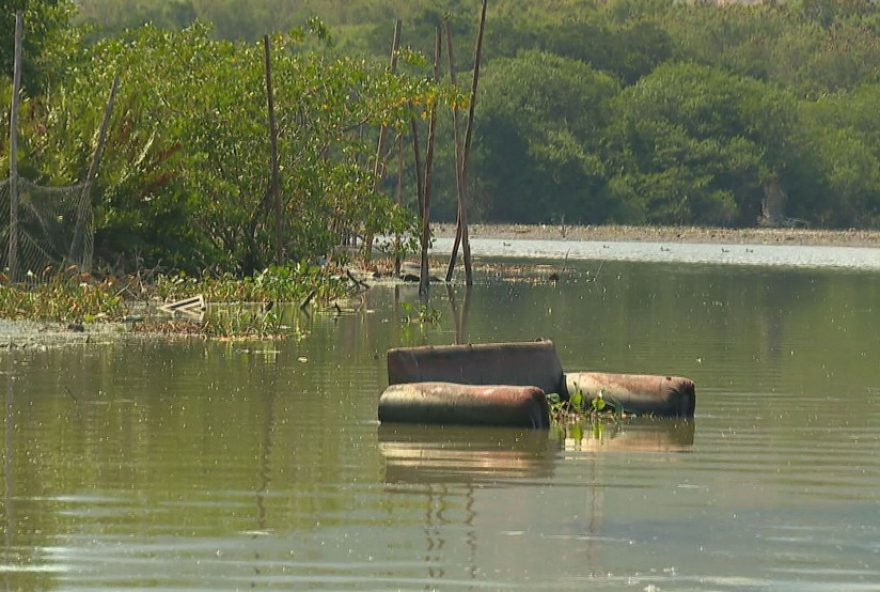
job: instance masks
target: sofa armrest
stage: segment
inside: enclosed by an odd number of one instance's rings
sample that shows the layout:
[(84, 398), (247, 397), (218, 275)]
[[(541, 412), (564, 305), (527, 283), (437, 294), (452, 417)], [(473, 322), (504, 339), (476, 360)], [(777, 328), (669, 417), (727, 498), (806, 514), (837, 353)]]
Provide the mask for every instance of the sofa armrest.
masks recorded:
[(490, 425), (545, 429), (549, 428), (549, 407), (544, 391), (535, 386), (476, 385), (442, 382), (417, 382), (389, 386), (380, 397), (378, 409), (379, 422), (394, 422), (431, 424)]
[(621, 374), (590, 372), (576, 372), (565, 374), (566, 385), (569, 395), (580, 390), (588, 402), (595, 398), (601, 390), (607, 403), (622, 407), (622, 411), (639, 415), (651, 415), (662, 417), (692, 418), (695, 410), (695, 384), (690, 378), (674, 376), (634, 374)]

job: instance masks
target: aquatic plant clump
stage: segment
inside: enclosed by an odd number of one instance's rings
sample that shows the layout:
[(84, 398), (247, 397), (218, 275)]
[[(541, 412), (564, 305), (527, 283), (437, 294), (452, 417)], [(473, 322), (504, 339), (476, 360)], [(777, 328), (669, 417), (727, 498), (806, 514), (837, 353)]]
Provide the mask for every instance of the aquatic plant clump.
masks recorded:
[(213, 277), (207, 274), (200, 277), (190, 276), (183, 272), (175, 275), (161, 275), (157, 278), (155, 286), (155, 295), (163, 301), (177, 300), (199, 294), (203, 295), (206, 301), (213, 303), (267, 302), (302, 304), (311, 295), (310, 300), (325, 301), (344, 296), (348, 289), (347, 281), (331, 273), (328, 269), (305, 263), (298, 263), (293, 265), (269, 267), (252, 276), (240, 278), (228, 273)]
[(622, 406), (605, 397), (604, 393), (600, 390), (594, 398), (588, 400), (582, 391), (578, 390), (571, 394), (568, 400), (564, 400), (556, 393), (551, 393), (547, 395), (550, 411), (551, 422), (556, 425), (565, 426), (582, 423), (616, 423), (628, 416), (623, 412)]
[(29, 272), (29, 276), (42, 281), (32, 286), (0, 282), (0, 317), (12, 320), (26, 320), (74, 322), (121, 321), (127, 315), (129, 310), (124, 294), (126, 287), (113, 278), (97, 281), (88, 274), (82, 274), (77, 271), (57, 272), (47, 268), (39, 279)]
[(623, 411), (621, 406), (609, 398), (600, 390), (595, 397), (587, 401), (582, 391), (578, 390), (573, 393), (567, 401), (563, 401), (557, 393), (547, 395), (550, 411), (551, 429), (560, 440), (578, 442), (588, 439), (600, 441), (614, 436), (624, 420), (630, 416)]
[[(72, 268), (61, 272), (48, 268), (38, 276), (30, 272), (26, 285), (0, 281), (0, 319), (71, 323), (81, 330), (83, 324), (133, 322), (132, 328), (135, 332), (174, 335), (199, 335), (215, 338), (252, 338), (265, 339), (300, 334), (290, 319), (284, 319), (284, 304), (292, 304), (302, 309), (313, 303), (329, 302), (346, 294), (350, 287), (347, 282), (324, 268), (306, 264), (273, 267), (253, 276), (241, 278), (226, 274), (218, 277), (204, 276), (200, 278), (179, 274), (170, 276), (160, 275), (154, 280), (144, 280), (141, 274), (119, 278), (111, 277), (100, 279)], [(173, 315), (169, 318), (156, 313), (156, 304), (199, 296), (210, 305), (236, 304), (238, 306), (222, 308), (207, 316), (199, 315), (192, 318)]]

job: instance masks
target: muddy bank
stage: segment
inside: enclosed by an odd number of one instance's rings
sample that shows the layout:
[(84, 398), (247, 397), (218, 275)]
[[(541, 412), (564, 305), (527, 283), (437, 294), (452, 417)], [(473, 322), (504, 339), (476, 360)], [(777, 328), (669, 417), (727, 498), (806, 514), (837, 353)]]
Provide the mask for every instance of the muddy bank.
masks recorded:
[(33, 348), (38, 349), (70, 345), (77, 345), (107, 343), (112, 343), (131, 333), (125, 324), (104, 322), (76, 324), (53, 322), (0, 319), (0, 350), (27, 349)]
[[(759, 228), (739, 229), (684, 227), (589, 226), (527, 225), (479, 224), (469, 226), (469, 233), (472, 238), (542, 240), (655, 242), (705, 244), (814, 246), (835, 246), (880, 248), (880, 231), (858, 230), (831, 230)], [(433, 226), (434, 236), (438, 238), (450, 238), (455, 236), (455, 224), (438, 224)]]

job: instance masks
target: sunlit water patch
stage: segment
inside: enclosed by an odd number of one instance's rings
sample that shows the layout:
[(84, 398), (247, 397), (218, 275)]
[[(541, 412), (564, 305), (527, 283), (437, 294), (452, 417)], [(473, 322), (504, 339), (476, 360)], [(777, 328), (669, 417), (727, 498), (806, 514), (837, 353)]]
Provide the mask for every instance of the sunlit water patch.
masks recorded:
[[(471, 242), (472, 251), (482, 257), (537, 258), (552, 259), (566, 257), (577, 260), (589, 260), (740, 265), (757, 266), (828, 267), (873, 270), (880, 270), (880, 249), (859, 247), (724, 244), (667, 243), (653, 242), (536, 240), (473, 238)], [(433, 243), (433, 252), (438, 253), (452, 253), (453, 238), (436, 238)]]

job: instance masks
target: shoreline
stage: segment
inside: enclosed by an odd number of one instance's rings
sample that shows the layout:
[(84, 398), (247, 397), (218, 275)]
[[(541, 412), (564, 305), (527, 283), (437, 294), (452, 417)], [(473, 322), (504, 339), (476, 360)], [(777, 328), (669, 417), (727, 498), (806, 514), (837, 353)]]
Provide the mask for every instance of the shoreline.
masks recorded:
[[(470, 237), (480, 244), (476, 258), (497, 258), (563, 260), (588, 260), (675, 263), (724, 264), (772, 267), (776, 266), (880, 270), (880, 231), (752, 228), (740, 229), (682, 227), (583, 226), (496, 224), (470, 225)], [(87, 323), (76, 328), (60, 322), (0, 319), (0, 352), (21, 348), (108, 343), (129, 339), (205, 337), (188, 331), (137, 331), (125, 323)], [(434, 238), (439, 240), (433, 257), (445, 262), (455, 233), (455, 224), (434, 224)], [(445, 265), (434, 262), (438, 276), (445, 271)], [(834, 247), (844, 247), (844, 253)]]
[[(857, 247), (880, 248), (880, 230), (831, 230), (788, 228), (746, 228), (742, 229), (662, 226), (621, 226), (617, 225), (581, 226), (506, 224), (469, 224), (469, 238), (536, 240), (598, 241), (613, 242), (661, 242), (691, 244), (706, 244)], [(455, 223), (440, 223), (433, 226), (434, 238), (455, 238)]]

